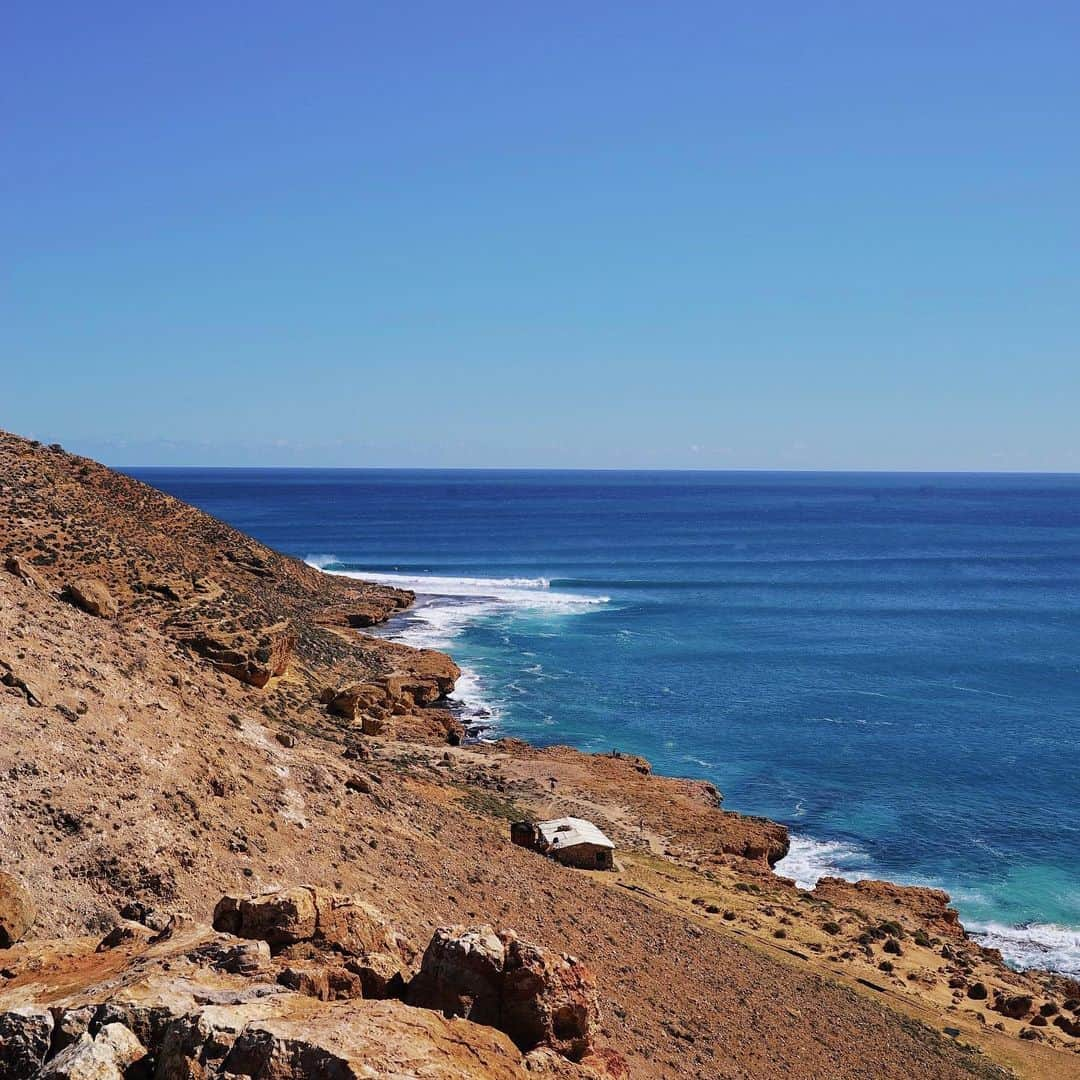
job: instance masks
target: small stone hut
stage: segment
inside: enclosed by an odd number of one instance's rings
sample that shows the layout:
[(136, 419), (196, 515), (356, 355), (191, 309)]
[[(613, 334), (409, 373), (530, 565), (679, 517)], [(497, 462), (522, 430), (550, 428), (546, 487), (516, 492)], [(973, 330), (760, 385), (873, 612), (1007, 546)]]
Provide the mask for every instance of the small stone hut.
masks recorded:
[(517, 822), (511, 826), (511, 838), (514, 843), (532, 848), (555, 859), (565, 865), (587, 869), (614, 869), (614, 845), (595, 824), (584, 819), (566, 817), (537, 823)]

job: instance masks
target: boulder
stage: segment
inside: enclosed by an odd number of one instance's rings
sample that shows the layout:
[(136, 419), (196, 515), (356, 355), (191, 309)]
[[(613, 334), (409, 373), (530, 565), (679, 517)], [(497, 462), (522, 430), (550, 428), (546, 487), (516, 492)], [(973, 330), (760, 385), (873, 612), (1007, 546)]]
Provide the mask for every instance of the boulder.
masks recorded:
[(95, 1036), (85, 1033), (52, 1058), (38, 1074), (36, 1080), (123, 1080), (130, 1066), (146, 1056), (146, 1049), (131, 1031), (122, 1024), (110, 1023), (101, 1027)]
[(448, 1016), (462, 1016), (477, 1023), (493, 1026), (500, 1026), (503, 973), (506, 961), (506, 950), (503, 942), (489, 924), (477, 928), (445, 927), (436, 930), (423, 956), (420, 972), (409, 984), (406, 1000), (416, 1006), (437, 1010)]
[(269, 1010), (264, 1004), (243, 1004), (231, 1006), (208, 1005), (179, 1017), (168, 1026), (156, 1050), (155, 1080), (207, 1080), (221, 1075), (221, 1065), (246, 1025), (254, 1019), (263, 1019)]
[(1063, 1015), (1056, 1015), (1053, 1020), (1053, 1024), (1066, 1034), (1076, 1038), (1080, 1038), (1080, 1020), (1073, 1020)]
[(69, 583), (63, 591), (64, 598), (87, 613), (102, 618), (115, 618), (119, 609), (117, 602), (112, 596), (104, 582), (96, 578), (85, 578)]
[(50, 1049), (54, 1024), (53, 1016), (48, 1009), (35, 1005), (25, 1005), (0, 1014), (0, 1075), (11, 1080), (24, 1080), (35, 1075), (42, 1064)]
[(522, 1062), (530, 1075), (542, 1077), (546, 1080), (629, 1080), (629, 1067), (624, 1058), (614, 1050), (605, 1048), (592, 1052), (575, 1064), (548, 1048), (537, 1048), (526, 1054)]
[(13, 876), (0, 870), (0, 948), (8, 948), (21, 939), (32, 926), (36, 917), (36, 907), (28, 890)]
[(265, 941), (273, 952), (293, 943), (311, 940), (318, 929), (314, 890), (303, 885), (293, 888), (247, 898), (225, 896), (216, 905), (213, 917), (213, 929), (240, 937)]
[(578, 1061), (590, 1051), (601, 1018), (595, 979), (586, 966), (570, 956), (560, 956), (538, 946), (519, 941), (511, 931), (498, 935), (491, 926), (472, 928), (450, 927), (437, 929), (424, 955), (420, 971), (407, 988), (406, 999), (409, 1003), (501, 1029), (525, 1052), (545, 1046), (572, 1060)]
[(252, 977), (266, 973), (271, 968), (271, 951), (268, 943), (262, 940), (252, 939), (237, 942), (226, 939), (205, 943), (186, 955), (189, 959), (201, 966), (208, 966), (217, 971), (225, 973)]
[(358, 897), (340, 896), (316, 888), (313, 892), (317, 916), (317, 941), (339, 953), (353, 957), (360, 957), (375, 954), (399, 955), (405, 944), (397, 935), (377, 908)]
[(511, 939), (507, 946), (503, 984), (500, 1028), (524, 1051), (540, 1046), (550, 1047), (563, 1056), (578, 1061), (590, 1051), (600, 1020), (599, 1000), (594, 976), (585, 965), (571, 956), (554, 954), (540, 947)]
[(41, 587), (41, 580), (26, 560), (16, 555), (6, 557), (4, 564), (4, 569), (16, 577), (25, 584), (36, 587)]
[(51, 1053), (56, 1054), (77, 1040), (88, 1031), (95, 1017), (96, 1010), (95, 1006), (84, 1006), (75, 1008), (56, 1007), (52, 1009), (54, 1022), (51, 1049)]
[(324, 1001), (349, 1000), (365, 997), (386, 997), (386, 994), (365, 994), (363, 981), (358, 973), (350, 970), (346, 964), (329, 964), (322, 960), (294, 960), (278, 974), (278, 983), (298, 993)]
[(996, 998), (992, 1007), (996, 1011), (1005, 1016), (1015, 1019), (1023, 1019), (1031, 1010), (1033, 1006), (1033, 998), (1026, 994), (1018, 994), (1014, 995), (1002, 995)]
[(410, 1009), (399, 1002), (379, 1002), (336, 1002), (305, 1012), (296, 1008), (290, 1015), (250, 1022), (238, 1036), (221, 1065), (222, 1074), (234, 1073), (255, 1080), (309, 1080), (313, 1078), (423, 1077), (427, 1080), (521, 1080), (525, 1075), (518, 1052), (504, 1034), (430, 1011)]
[[(223, 897), (214, 911), (214, 928), (240, 937), (264, 940), (275, 954), (285, 954), (291, 961), (318, 959), (322, 954), (333, 953), (336, 963), (322, 975), (301, 963), (281, 983), (315, 997), (327, 998), (363, 995), (371, 999), (398, 995), (403, 989), (402, 960), (414, 950), (397, 935), (378, 909), (358, 897), (340, 896), (308, 885), (249, 898)], [(335, 984), (332, 970), (342, 969)]]
[(126, 920), (113, 928), (97, 945), (97, 952), (105, 952), (124, 945), (147, 944), (155, 933), (150, 928), (140, 923)]

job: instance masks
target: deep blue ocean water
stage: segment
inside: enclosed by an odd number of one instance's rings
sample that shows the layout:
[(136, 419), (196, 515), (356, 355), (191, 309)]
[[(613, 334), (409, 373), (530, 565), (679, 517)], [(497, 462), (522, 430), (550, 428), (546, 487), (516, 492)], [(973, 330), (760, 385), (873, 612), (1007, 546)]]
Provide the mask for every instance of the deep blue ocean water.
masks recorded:
[(766, 815), (790, 825), (796, 842), (781, 870), (808, 884), (823, 872), (938, 885), (949, 890), (964, 919), (1015, 962), (1080, 972), (1080, 476), (133, 469), (133, 473), (280, 549), (328, 569), (403, 584), (425, 594), (418, 607), (383, 631), (393, 637), (449, 650), (467, 671), (456, 694), (473, 722), (540, 743), (567, 742), (587, 750), (618, 748), (650, 757), (658, 772), (708, 777), (724, 792), (729, 808)]

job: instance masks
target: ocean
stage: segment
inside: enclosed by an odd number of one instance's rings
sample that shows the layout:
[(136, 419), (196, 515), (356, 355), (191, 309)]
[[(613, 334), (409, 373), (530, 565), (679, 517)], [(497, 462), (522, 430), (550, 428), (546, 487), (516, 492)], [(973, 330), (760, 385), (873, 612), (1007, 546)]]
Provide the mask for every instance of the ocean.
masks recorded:
[(705, 777), (720, 787), (728, 808), (770, 817), (791, 827), (792, 851), (778, 869), (808, 887), (824, 873), (939, 886), (949, 891), (966, 925), (1015, 964), (1080, 974), (1080, 476), (1024, 475), (181, 469), (126, 470), (274, 546), (326, 570), (406, 586), (421, 594), (417, 606), (378, 632), (399, 640), (450, 651), (463, 669), (457, 706), (482, 738), (513, 734), (539, 744), (568, 743), (590, 752), (617, 749), (645, 755), (659, 772)]

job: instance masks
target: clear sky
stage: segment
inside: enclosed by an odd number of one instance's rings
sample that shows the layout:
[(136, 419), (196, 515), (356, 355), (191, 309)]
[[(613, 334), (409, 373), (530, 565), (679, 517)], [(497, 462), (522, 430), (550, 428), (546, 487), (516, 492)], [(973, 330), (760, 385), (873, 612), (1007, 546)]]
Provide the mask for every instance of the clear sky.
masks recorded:
[(490, 2), (29, 3), (17, 0), (4, 16), (0, 425), (120, 464), (433, 465), (1080, 470), (1080, 4), (1067, 2), (762, 3)]

